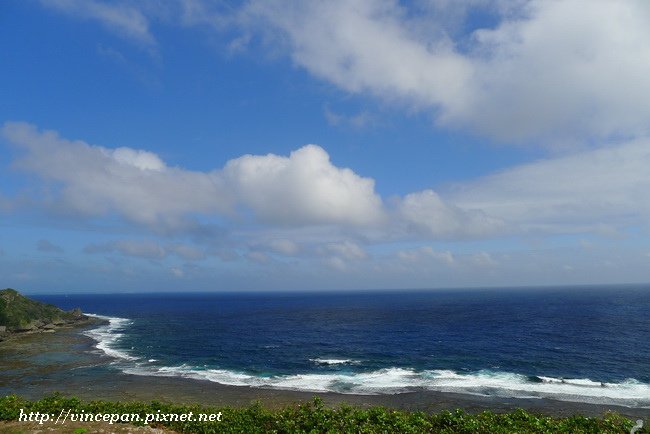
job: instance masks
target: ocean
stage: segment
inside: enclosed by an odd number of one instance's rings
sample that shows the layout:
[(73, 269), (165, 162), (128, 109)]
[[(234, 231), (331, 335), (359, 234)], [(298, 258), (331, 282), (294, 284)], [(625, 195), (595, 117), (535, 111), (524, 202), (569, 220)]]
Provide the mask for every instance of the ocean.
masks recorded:
[(85, 312), (108, 318), (111, 324), (83, 332), (96, 341), (95, 350), (111, 357), (110, 369), (141, 376), (184, 377), (231, 385), (319, 392), (329, 391), (347, 394), (392, 394), (422, 390), (429, 390), (511, 398), (550, 398), (556, 400), (650, 408), (650, 286), (602, 286), (598, 287), (528, 288), (377, 292), (295, 293), (189, 293), (143, 294), (43, 295), (34, 298), (68, 309), (79, 306)]

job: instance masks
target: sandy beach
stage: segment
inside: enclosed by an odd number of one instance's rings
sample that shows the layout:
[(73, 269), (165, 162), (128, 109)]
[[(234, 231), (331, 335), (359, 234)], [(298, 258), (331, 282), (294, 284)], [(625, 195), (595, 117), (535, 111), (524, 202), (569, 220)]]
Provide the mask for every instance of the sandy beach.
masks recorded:
[(415, 411), (434, 412), (459, 408), (469, 412), (491, 411), (505, 412), (520, 408), (533, 412), (557, 416), (580, 414), (588, 416), (600, 416), (608, 411), (614, 411), (631, 418), (650, 418), (650, 409), (560, 401), (545, 399), (518, 399), (437, 392), (425, 390), (401, 394), (365, 395), (307, 392), (222, 385), (214, 382), (172, 377), (156, 377), (125, 374), (111, 366), (112, 359), (104, 355), (94, 347), (95, 342), (82, 334), (80, 330), (60, 330), (55, 333), (29, 335), (0, 344), (0, 395), (17, 394), (29, 399), (37, 399), (57, 391), (68, 396), (76, 396), (85, 400), (128, 400), (157, 401), (180, 403), (194, 403), (213, 406), (245, 406), (256, 401), (272, 408), (308, 401), (319, 395), (327, 405), (349, 404), (362, 407), (379, 406)]

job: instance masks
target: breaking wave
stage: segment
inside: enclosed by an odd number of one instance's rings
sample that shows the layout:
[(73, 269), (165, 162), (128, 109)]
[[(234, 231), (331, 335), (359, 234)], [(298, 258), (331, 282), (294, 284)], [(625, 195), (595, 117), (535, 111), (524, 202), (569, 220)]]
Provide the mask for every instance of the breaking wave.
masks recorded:
[(425, 390), (511, 398), (541, 398), (598, 404), (610, 404), (634, 407), (650, 408), (650, 385), (631, 378), (621, 382), (601, 382), (583, 378), (558, 378), (543, 376), (531, 376), (494, 370), (483, 370), (471, 373), (460, 373), (450, 370), (417, 370), (399, 367), (390, 367), (363, 372), (349, 372), (351, 365), (358, 371), (363, 370), (363, 362), (351, 359), (319, 358), (309, 359), (316, 365), (325, 365), (333, 367), (349, 367), (347, 372), (312, 372), (281, 375), (255, 375), (244, 371), (194, 366), (187, 364), (176, 366), (158, 366), (155, 359), (140, 359), (116, 347), (126, 327), (132, 323), (129, 319), (94, 315), (93, 316), (108, 320), (109, 324), (84, 333), (97, 341), (96, 347), (120, 362), (117, 366), (125, 373), (134, 375), (188, 378), (209, 381), (225, 385), (256, 387), (315, 392), (330, 392), (367, 395), (400, 393)]
[(123, 350), (115, 348), (117, 343), (124, 335), (124, 329), (133, 323), (130, 319), (92, 314), (86, 314), (87, 316), (107, 320), (108, 324), (100, 326), (83, 333), (97, 342), (95, 347), (103, 352), (110, 357), (117, 359), (130, 361), (137, 360), (137, 357), (132, 356)]

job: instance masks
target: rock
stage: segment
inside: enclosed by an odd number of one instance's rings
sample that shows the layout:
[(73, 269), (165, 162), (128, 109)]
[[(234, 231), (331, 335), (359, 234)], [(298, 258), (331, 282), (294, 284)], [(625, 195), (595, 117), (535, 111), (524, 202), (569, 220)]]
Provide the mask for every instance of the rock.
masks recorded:
[(70, 313), (73, 319), (81, 319), (85, 317), (80, 308), (74, 308)]
[(20, 325), (13, 330), (19, 333), (31, 332), (36, 331), (39, 327), (38, 321), (32, 321), (26, 325)]

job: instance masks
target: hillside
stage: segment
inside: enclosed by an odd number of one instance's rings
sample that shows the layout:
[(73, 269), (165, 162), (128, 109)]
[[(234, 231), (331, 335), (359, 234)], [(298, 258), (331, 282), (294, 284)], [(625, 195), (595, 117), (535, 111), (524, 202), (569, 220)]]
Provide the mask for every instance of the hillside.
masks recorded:
[(60, 326), (83, 323), (87, 322), (90, 319), (78, 309), (66, 312), (53, 305), (44, 303), (27, 298), (14, 289), (7, 288), (0, 291), (0, 340), (2, 334), (53, 330)]

